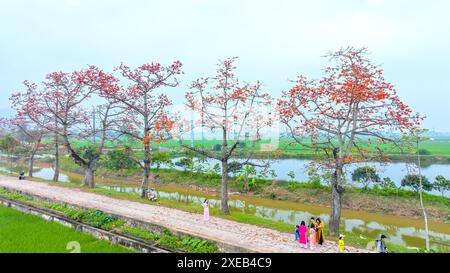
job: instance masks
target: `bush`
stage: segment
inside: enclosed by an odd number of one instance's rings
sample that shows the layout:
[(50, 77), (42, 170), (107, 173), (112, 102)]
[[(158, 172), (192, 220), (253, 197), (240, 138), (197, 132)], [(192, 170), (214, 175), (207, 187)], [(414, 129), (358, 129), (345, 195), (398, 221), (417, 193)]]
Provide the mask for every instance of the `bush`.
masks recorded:
[(217, 144), (213, 146), (212, 149), (214, 151), (221, 151), (222, 149), (222, 145), (221, 144)]
[(432, 155), (432, 152), (428, 151), (430, 150), (423, 149), (419, 149), (418, 152), (419, 155)]
[(122, 148), (120, 148), (109, 151), (106, 155), (102, 160), (102, 165), (111, 170), (117, 170), (134, 169), (138, 168), (138, 164), (134, 161), (133, 156), (134, 158), (134, 154), (131, 148), (127, 146), (128, 147)]
[(192, 159), (188, 157), (182, 157), (184, 158), (180, 158), (179, 161), (178, 161), (174, 164), (179, 167), (182, 167), (184, 169), (185, 173), (189, 167), (193, 165), (193, 159)]
[(110, 227), (111, 227), (111, 223), (114, 222), (118, 220), (115, 216), (108, 214), (98, 210), (91, 210), (87, 211), (83, 216), (82, 221), (87, 223), (95, 227), (101, 228)]
[(153, 154), (152, 159), (152, 164), (155, 165), (156, 165), (156, 169), (157, 171), (159, 170), (161, 165), (164, 164), (166, 164), (170, 166), (172, 164), (172, 160), (170, 154), (167, 152), (157, 152)]
[(302, 187), (302, 185), (300, 183), (296, 182), (289, 182), (287, 186), (287, 189), (292, 192), (297, 190), (298, 189)]
[(424, 176), (420, 176), (416, 174), (409, 174), (404, 177), (401, 182), (401, 186), (408, 187), (412, 189), (417, 192), (419, 191), (420, 186), (420, 182), (422, 183), (422, 187), (424, 191), (431, 191), (433, 188), (433, 186), (428, 179)]
[(378, 183), (380, 182), (380, 178), (376, 171), (376, 169), (372, 167), (368, 166), (362, 166), (364, 167), (359, 167), (353, 171), (352, 176), (352, 180), (359, 183), (363, 184), (365, 190), (369, 189), (368, 188), (370, 183)]

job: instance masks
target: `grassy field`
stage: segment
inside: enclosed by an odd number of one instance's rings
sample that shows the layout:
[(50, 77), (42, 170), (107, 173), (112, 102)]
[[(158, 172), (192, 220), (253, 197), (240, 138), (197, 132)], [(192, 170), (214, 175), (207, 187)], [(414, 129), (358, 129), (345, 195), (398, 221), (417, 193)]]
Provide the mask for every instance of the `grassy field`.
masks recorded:
[[(428, 140), (420, 143), (420, 149), (427, 151), (423, 154), (425, 157), (430, 156), (439, 156), (450, 157), (450, 139), (437, 139), (435, 140)], [(313, 150), (299, 144), (295, 143), (290, 139), (285, 138), (281, 138), (278, 145), (277, 153), (281, 156), (311, 156), (315, 154)], [(244, 152), (251, 151), (256, 152), (261, 151), (261, 144), (267, 144), (272, 142), (268, 139), (255, 143), (249, 140), (247, 141), (242, 141), (242, 146), (237, 149), (237, 151)], [(122, 141), (107, 141), (106, 146), (110, 148), (126, 145), (135, 148), (142, 148), (141, 142), (122, 139)], [(194, 146), (210, 149), (216, 145), (222, 145), (222, 140), (206, 139), (204, 140), (194, 140), (193, 142)], [(180, 150), (181, 146), (179, 141), (175, 140), (169, 140), (169, 141), (152, 145), (155, 148), (167, 148)], [(384, 144), (380, 146), (382, 150), (389, 154), (396, 155), (400, 154), (400, 151), (388, 144)], [(79, 147), (89, 145), (89, 142), (85, 140), (83, 141), (76, 141), (75, 147)], [(371, 150), (373, 147), (366, 142), (359, 146), (363, 149)], [(190, 140), (185, 142), (185, 144), (192, 145)]]
[(73, 249), (66, 249), (68, 243), (73, 241), (80, 243), (80, 252), (85, 253), (129, 253), (133, 251), (117, 245), (111, 245), (108, 241), (95, 239), (94, 237), (87, 234), (77, 232), (69, 228), (54, 222), (48, 222), (40, 217), (23, 213), (10, 208), (0, 206), (0, 252), (5, 253), (69, 253)]

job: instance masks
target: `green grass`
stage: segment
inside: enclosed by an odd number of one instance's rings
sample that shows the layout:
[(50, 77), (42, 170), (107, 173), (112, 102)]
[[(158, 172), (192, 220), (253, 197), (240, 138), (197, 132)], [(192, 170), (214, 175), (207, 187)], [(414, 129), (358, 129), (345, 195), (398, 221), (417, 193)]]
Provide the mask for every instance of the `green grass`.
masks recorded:
[(68, 243), (74, 241), (80, 244), (80, 251), (83, 253), (130, 253), (134, 251), (117, 245), (111, 245), (108, 241), (102, 240), (98, 240), (90, 235), (74, 231), (74, 230), (54, 222), (49, 222), (37, 216), (23, 213), (10, 208), (0, 206), (0, 252), (5, 253), (68, 253), (72, 251), (66, 249)]
[[(292, 139), (286, 138), (281, 138), (279, 141), (278, 150), (279, 156), (298, 157), (309, 157), (315, 155), (315, 151), (297, 143), (293, 143)], [(420, 149), (427, 150), (430, 155), (423, 155), (424, 159), (435, 156), (442, 156), (450, 159), (450, 139), (437, 139), (435, 140), (429, 140), (421, 142)], [(245, 147), (241, 147), (235, 150), (238, 152), (259, 152), (262, 144), (267, 144), (271, 142), (270, 139), (265, 139), (254, 144), (251, 140), (243, 141), (242, 142)], [(107, 141), (106, 146), (110, 148), (126, 145), (136, 149), (142, 148), (141, 142), (135, 141), (127, 141), (123, 140), (114, 142), (110, 141)], [(212, 139), (207, 139), (203, 140), (193, 140), (193, 146), (209, 149), (215, 145), (222, 144), (222, 140)], [(175, 154), (180, 154), (182, 149), (179, 141), (175, 140), (169, 140), (169, 141), (156, 144), (152, 144), (154, 148), (159, 148), (157, 147), (176, 149)], [(400, 151), (388, 144), (381, 144), (379, 147), (387, 153), (393, 155), (395, 159), (400, 155)], [(85, 140), (78, 140), (74, 142), (74, 147), (80, 147), (89, 145), (89, 142)], [(373, 150), (373, 148), (367, 141), (363, 141), (359, 146), (363, 149)], [(190, 140), (185, 143), (191, 144)], [(304, 143), (308, 144), (308, 140)], [(230, 140), (230, 145), (233, 143)]]
[(60, 204), (38, 201), (15, 192), (11, 192), (5, 189), (0, 188), (0, 194), (11, 199), (20, 200), (37, 206), (44, 207), (63, 213), (68, 218), (86, 223), (92, 226), (107, 230), (111, 230), (113, 229), (118, 232), (135, 236), (158, 243), (161, 246), (174, 251), (180, 250), (185, 252), (196, 253), (214, 253), (219, 252), (219, 250), (215, 243), (210, 241), (193, 238), (189, 236), (184, 236), (182, 237), (173, 235), (169, 230), (165, 230), (162, 234), (156, 233), (149, 230), (135, 227), (128, 227), (125, 221), (117, 219), (117, 217), (98, 210), (77, 209), (70, 207), (66, 204)]

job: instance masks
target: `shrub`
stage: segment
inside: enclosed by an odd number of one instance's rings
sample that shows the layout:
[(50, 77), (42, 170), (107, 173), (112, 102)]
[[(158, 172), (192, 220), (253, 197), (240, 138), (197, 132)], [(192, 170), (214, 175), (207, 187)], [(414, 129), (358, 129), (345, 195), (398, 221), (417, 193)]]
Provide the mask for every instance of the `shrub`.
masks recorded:
[(419, 149), (418, 152), (419, 155), (432, 155), (432, 152), (428, 151), (430, 150), (423, 149)]
[(170, 154), (167, 152), (157, 152), (153, 154), (152, 159), (152, 164), (156, 165), (156, 169), (157, 171), (159, 170), (161, 165), (164, 164), (166, 164), (170, 166), (172, 164), (172, 160)]
[(422, 187), (424, 191), (431, 191), (433, 188), (433, 186), (425, 176), (420, 176), (416, 174), (409, 174), (404, 177), (401, 182), (401, 186), (408, 187), (412, 189), (417, 192), (419, 191), (420, 186), (420, 182), (422, 183)]
[(362, 167), (358, 167), (352, 174), (352, 180), (359, 183), (363, 184), (364, 188), (364, 189), (368, 189), (370, 183), (378, 183), (380, 182), (380, 178), (376, 171), (376, 169), (370, 166), (364, 166)]
[(125, 146), (127, 147), (114, 149), (108, 152), (105, 157), (102, 161), (102, 165), (111, 170), (117, 170), (134, 169), (138, 167), (138, 164), (133, 160), (134, 155), (133, 151), (130, 146)]
[(302, 185), (300, 183), (296, 182), (289, 182), (287, 186), (287, 189), (292, 192), (297, 190), (297, 189), (301, 188)]
[(103, 212), (98, 210), (89, 210), (88, 212), (83, 215), (82, 221), (87, 223), (95, 227), (103, 228), (106, 227), (110, 227), (111, 223), (117, 221), (117, 217), (114, 216)]
[(184, 169), (184, 172), (186, 172), (189, 167), (194, 163), (192, 159), (188, 157), (182, 157), (184, 158), (180, 158), (179, 161), (176, 162), (175, 165)]

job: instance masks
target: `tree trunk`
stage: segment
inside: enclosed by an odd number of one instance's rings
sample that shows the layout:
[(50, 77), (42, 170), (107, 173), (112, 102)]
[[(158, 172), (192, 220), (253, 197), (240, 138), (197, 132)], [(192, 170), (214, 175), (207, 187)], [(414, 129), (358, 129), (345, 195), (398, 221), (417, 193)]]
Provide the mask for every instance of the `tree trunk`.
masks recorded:
[(221, 192), (221, 210), (223, 214), (229, 214), (228, 199), (228, 164), (227, 160), (223, 160), (222, 163), (222, 173)]
[(36, 151), (32, 151), (32, 152), (29, 159), (28, 166), (29, 170), (28, 171), (28, 175), (29, 177), (33, 177), (33, 172), (34, 158)]
[(331, 202), (331, 212), (329, 224), (329, 236), (339, 236), (339, 229), (341, 214), (341, 209), (343, 189), (340, 182), (342, 173), (342, 166), (338, 165), (333, 175), (331, 189), (332, 187)]
[(58, 135), (56, 132), (54, 136), (55, 152), (54, 170), (54, 172), (53, 181), (58, 182), (59, 178), (59, 148)]
[(148, 190), (150, 173), (151, 171), (151, 153), (150, 148), (147, 144), (144, 149), (144, 171), (142, 180), (141, 197), (144, 199)]
[(420, 186), (419, 190), (420, 204), (423, 214), (424, 218), (425, 230), (425, 234), (426, 250), (429, 251), (430, 249), (429, 236), (428, 221), (426, 209), (425, 209), (423, 201), (423, 195), (422, 197), (423, 191), (422, 179), (421, 170), (421, 163), (419, 149), (419, 139), (417, 142), (417, 148), (418, 166), (419, 180)]
[(94, 177), (94, 172), (92, 167), (86, 167), (85, 170), (85, 176), (83, 182), (83, 186), (91, 188), (94, 188), (95, 184)]

